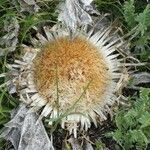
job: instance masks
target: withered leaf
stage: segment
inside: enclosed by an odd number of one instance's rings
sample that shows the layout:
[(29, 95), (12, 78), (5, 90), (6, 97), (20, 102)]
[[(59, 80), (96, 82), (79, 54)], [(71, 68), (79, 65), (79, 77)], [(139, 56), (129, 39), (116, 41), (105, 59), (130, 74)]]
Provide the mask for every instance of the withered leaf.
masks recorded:
[(18, 21), (15, 17), (7, 17), (4, 21), (4, 30), (6, 34), (2, 37), (0, 39), (0, 47), (1, 45), (0, 52), (0, 56), (4, 55), (6, 51), (9, 52), (15, 51), (18, 41), (19, 27), (20, 29)]
[(38, 115), (33, 112), (24, 104), (20, 104), (19, 108), (16, 109), (12, 111), (11, 115), (11, 119), (6, 125), (5, 123), (5, 128), (3, 132), (0, 137), (5, 139), (11, 141), (12, 145), (14, 146), (14, 150), (33, 150), (31, 149), (40, 150), (53, 150), (53, 146), (46, 132), (43, 124), (41, 120), (38, 120)]
[(58, 9), (58, 13), (59, 13), (58, 17), (58, 21), (62, 22), (64, 24), (68, 27), (71, 32), (75, 32), (78, 26), (90, 24), (92, 23), (92, 19), (88, 12), (88, 7), (90, 11), (93, 10), (93, 6), (92, 8), (91, 3), (94, 0), (66, 0), (66, 1), (59, 4)]
[(19, 5), (20, 3), (21, 12), (24, 12), (25, 11), (30, 13), (37, 12), (39, 11), (40, 7), (36, 4), (35, 0), (18, 0)]

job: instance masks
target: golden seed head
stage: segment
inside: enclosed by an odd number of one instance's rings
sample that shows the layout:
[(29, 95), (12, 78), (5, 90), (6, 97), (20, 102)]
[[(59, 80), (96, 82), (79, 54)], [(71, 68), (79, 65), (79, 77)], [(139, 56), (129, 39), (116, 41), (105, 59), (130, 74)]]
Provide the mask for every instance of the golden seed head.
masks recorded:
[(59, 109), (63, 112), (70, 108), (79, 98), (90, 81), (90, 84), (84, 95), (74, 108), (74, 112), (81, 112), (89, 111), (92, 107), (98, 103), (101, 103), (103, 95), (107, 89), (110, 79), (111, 81), (111, 76), (109, 75), (108, 68), (107, 64), (103, 56), (98, 49), (98, 48), (84, 38), (78, 37), (71, 40), (67, 37), (62, 37), (52, 41), (48, 42), (41, 50), (35, 58), (33, 63), (34, 69), (34, 80), (37, 90), (41, 96), (43, 96), (46, 101), (50, 103), (50, 105), (55, 106), (57, 100), (59, 95)]

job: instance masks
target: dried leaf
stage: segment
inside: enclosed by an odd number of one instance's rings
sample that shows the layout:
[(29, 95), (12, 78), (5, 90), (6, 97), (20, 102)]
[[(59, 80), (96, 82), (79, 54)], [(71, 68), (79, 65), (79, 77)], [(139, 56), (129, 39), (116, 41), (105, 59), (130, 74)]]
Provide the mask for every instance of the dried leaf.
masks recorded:
[(35, 0), (18, 0), (19, 5), (20, 3), (21, 12), (24, 12), (25, 11), (30, 13), (37, 12), (39, 11), (40, 7), (36, 4)]
[(9, 80), (13, 78), (14, 80), (15, 78), (17, 82), (17, 78), (19, 74), (19, 71), (15, 69), (10, 68), (12, 69), (9, 68), (11, 67), (8, 67), (10, 65), (6, 65), (8, 66), (6, 67), (10, 69), (8, 72), (8, 74), (7, 72), (5, 76), (7, 81), (9, 81), (9, 84), (7, 86), (8, 92), (11, 94), (13, 94), (17, 92), (17, 86), (18, 86), (16, 81), (15, 83), (11, 80)]
[(80, 0), (83, 4), (85, 6), (89, 6), (92, 2), (94, 0)]
[(92, 19), (90, 15), (89, 15), (87, 11), (92, 11), (92, 10), (94, 11), (93, 7), (90, 5), (92, 1), (93, 0), (67, 0), (64, 2), (59, 4), (59, 8), (58, 13), (59, 11), (58, 21), (62, 22), (64, 24), (68, 27), (71, 32), (75, 32), (78, 26), (90, 24), (92, 23)]
[(72, 150), (83, 150), (80, 144), (79, 143), (78, 139), (71, 137), (72, 138), (68, 139), (68, 142), (71, 144)]
[(150, 73), (144, 72), (139, 72), (141, 73), (137, 73), (131, 74), (131, 81), (128, 87), (129, 88), (135, 89), (139, 89), (140, 88), (140, 84), (146, 84), (150, 83)]
[(0, 49), (0, 56), (4, 55), (5, 53), (5, 51), (10, 52), (15, 51), (18, 41), (18, 40), (19, 24), (16, 18), (15, 17), (11, 18), (9, 17), (5, 20), (4, 21), (4, 31), (7, 33), (1, 38), (0, 39), (0, 46), (3, 46)]
[(87, 141), (86, 140), (86, 145), (85, 150), (94, 150), (94, 148), (93, 148), (92, 144)]
[(40, 150), (52, 150), (54, 149), (52, 143), (49, 138), (46, 132), (42, 122), (41, 120), (38, 120), (38, 116), (33, 112), (32, 112), (23, 104), (21, 104), (18, 109), (12, 111), (11, 116), (11, 121), (6, 124), (5, 123), (5, 128), (3, 133), (2, 133), (0, 137), (5, 139), (11, 141), (12, 145), (13, 145), (15, 150), (33, 150), (31, 149)]

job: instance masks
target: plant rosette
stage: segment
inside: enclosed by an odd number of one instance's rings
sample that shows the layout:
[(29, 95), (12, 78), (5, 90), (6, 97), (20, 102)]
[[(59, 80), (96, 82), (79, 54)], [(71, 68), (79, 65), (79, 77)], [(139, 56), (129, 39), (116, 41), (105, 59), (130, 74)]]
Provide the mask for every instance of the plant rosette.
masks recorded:
[(92, 121), (97, 127), (97, 123), (107, 119), (107, 114), (111, 112), (111, 108), (119, 98), (120, 88), (124, 84), (121, 81), (124, 74), (124, 59), (117, 50), (124, 44), (124, 42), (121, 37), (115, 38), (111, 27), (103, 28), (95, 33), (91, 30), (88, 32), (84, 29), (76, 31), (72, 38), (66, 28), (60, 28), (54, 31), (50, 30), (48, 27), (44, 27), (44, 34), (37, 33), (37, 39), (32, 38), (33, 47), (26, 46), (24, 49), (24, 53), (19, 60), (15, 60), (13, 64), (7, 64), (9, 71), (0, 75), (0, 77), (5, 77), (8, 79), (1, 87), (8, 85), (10, 93), (17, 92), (20, 97), (20, 101), (31, 107), (34, 111), (41, 112), (39, 119), (46, 117), (50, 126), (54, 124), (52, 123), (59, 120), (62, 127), (68, 130), (70, 134), (74, 133), (74, 137), (77, 137), (77, 130), (86, 131), (90, 128)]

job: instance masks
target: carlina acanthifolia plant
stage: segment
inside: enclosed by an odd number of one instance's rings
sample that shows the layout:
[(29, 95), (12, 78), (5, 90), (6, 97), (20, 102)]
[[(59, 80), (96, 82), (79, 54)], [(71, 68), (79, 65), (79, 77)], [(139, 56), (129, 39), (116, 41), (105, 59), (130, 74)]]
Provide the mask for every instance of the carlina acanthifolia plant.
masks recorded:
[(107, 119), (107, 113), (111, 113), (111, 106), (113, 106), (115, 102), (119, 100), (121, 87), (123, 86), (123, 82), (125, 65), (123, 57), (118, 51), (118, 49), (122, 48), (125, 43), (124, 39), (117, 35), (112, 26), (103, 27), (98, 31), (94, 31), (94, 27), (87, 31), (87, 26), (93, 21), (86, 10), (92, 1), (82, 1), (82, 8), (77, 0), (71, 1), (67, 0), (59, 6), (60, 7), (58, 19), (60, 22), (52, 29), (46, 26), (43, 27), (44, 34), (37, 33), (37, 39), (33, 38), (31, 40), (33, 47), (25, 46), (23, 55), (12, 64), (7, 64), (8, 69), (9, 71), (1, 74), (0, 77), (6, 77), (7, 81), (3, 84), (0, 87), (9, 86), (11, 85), (11, 93), (17, 92), (20, 98), (20, 101), (26, 104), (35, 111), (40, 113), (39, 119), (46, 117), (49, 124), (53, 126), (53, 122), (60, 119), (61, 127), (68, 130), (71, 135), (72, 133), (76, 139), (78, 130), (87, 131), (91, 126), (92, 121), (97, 127), (97, 123)]

